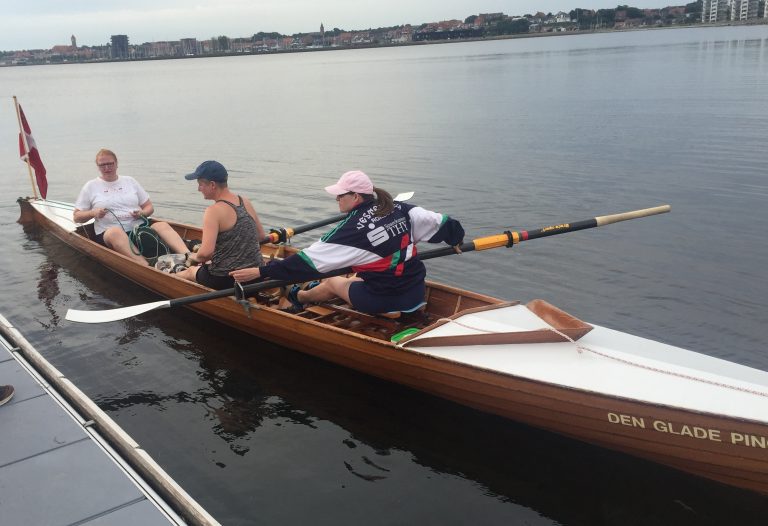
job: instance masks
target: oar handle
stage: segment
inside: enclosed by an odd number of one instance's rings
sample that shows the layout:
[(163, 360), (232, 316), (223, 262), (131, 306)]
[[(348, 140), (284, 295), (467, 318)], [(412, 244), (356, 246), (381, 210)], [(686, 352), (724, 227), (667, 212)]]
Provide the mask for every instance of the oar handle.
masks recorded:
[(346, 217), (347, 213), (341, 213), (331, 217), (310, 223), (293, 228), (285, 227), (277, 229), (273, 229), (260, 243), (283, 243), (295, 235), (296, 235), (336, 222), (340, 221)]
[[(505, 231), (504, 233), (475, 239), (460, 246), (461, 252), (479, 251), (502, 247), (510, 247), (523, 241), (608, 225), (613, 223), (670, 212), (671, 205), (662, 205), (656, 207), (597, 217), (580, 221), (549, 226), (529, 231), (525, 230), (517, 231)], [(450, 255), (456, 253), (454, 247), (444, 247), (439, 249), (427, 251), (419, 254), (419, 258), (423, 260)]]
[(671, 206), (667, 204), (659, 206), (638, 210), (616, 214), (596, 217), (597, 226), (602, 226), (622, 221), (634, 219), (670, 212), (671, 210)]

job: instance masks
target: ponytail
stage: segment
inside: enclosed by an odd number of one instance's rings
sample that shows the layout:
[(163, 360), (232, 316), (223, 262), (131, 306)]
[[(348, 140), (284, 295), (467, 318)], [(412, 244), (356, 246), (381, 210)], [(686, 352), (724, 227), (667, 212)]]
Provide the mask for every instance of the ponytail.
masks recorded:
[[(386, 191), (380, 188), (374, 186), (373, 190), (375, 194), (375, 198), (377, 209), (374, 217), (382, 217), (387, 215), (394, 210), (394, 202), (392, 196)], [(374, 195), (368, 194), (359, 194), (365, 202), (372, 201), (374, 200)]]
[(394, 208), (394, 204), (392, 196), (386, 191), (380, 188), (374, 186), (373, 190), (374, 190), (376, 197), (377, 210), (375, 216), (378, 217), (382, 217), (392, 212)]

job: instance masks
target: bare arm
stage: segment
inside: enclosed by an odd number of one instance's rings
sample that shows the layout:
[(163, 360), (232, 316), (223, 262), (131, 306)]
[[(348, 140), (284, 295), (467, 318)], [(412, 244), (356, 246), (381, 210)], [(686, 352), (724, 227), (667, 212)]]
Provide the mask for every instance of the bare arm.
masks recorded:
[(154, 208), (149, 198), (146, 202), (140, 205), (140, 209), (132, 212), (134, 218), (138, 218), (139, 216), (143, 216), (147, 217), (151, 216), (154, 212)]
[(220, 219), (221, 208), (214, 204), (206, 209), (203, 220), (202, 239), (201, 245), (197, 253), (193, 255), (193, 260), (201, 263), (209, 260), (213, 255), (220, 227)]
[(89, 210), (82, 210), (75, 208), (73, 214), (73, 219), (75, 223), (84, 223), (93, 218), (101, 218), (105, 216), (107, 211), (105, 208), (97, 208)]
[(255, 267), (239, 269), (230, 272), (229, 275), (239, 282), (247, 282), (256, 279), (260, 278), (260, 272), (259, 268)]
[(243, 197), (244, 206), (249, 214), (254, 220), (256, 224), (259, 239), (264, 239), (266, 236), (264, 229), (256, 212), (252, 204), (249, 199)]

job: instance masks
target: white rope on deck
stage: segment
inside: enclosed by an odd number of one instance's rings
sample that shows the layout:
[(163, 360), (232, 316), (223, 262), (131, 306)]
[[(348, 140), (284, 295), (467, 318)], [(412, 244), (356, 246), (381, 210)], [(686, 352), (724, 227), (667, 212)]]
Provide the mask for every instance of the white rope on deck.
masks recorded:
[[(754, 389), (741, 387), (711, 380), (673, 371), (638, 363), (627, 359), (618, 357), (589, 348), (579, 343), (566, 334), (550, 326), (544, 328), (553, 332), (575, 345), (577, 352), (581, 353), (587, 352), (628, 365), (658, 373), (681, 378), (706, 384), (765, 397), (768, 397), (767, 392)], [(440, 322), (453, 323), (467, 329), (473, 330), (484, 333), (495, 333), (496, 331), (476, 327), (463, 323), (451, 318), (442, 318), (437, 321)]]
[(551, 327), (548, 329), (566, 339), (575, 345), (578, 353), (587, 352), (628, 365), (658, 373), (703, 383), (710, 385), (761, 396), (768, 397), (768, 393), (753, 389), (740, 387), (690, 375), (634, 362), (625, 358), (621, 358), (589, 348), (578, 343), (567, 335)]

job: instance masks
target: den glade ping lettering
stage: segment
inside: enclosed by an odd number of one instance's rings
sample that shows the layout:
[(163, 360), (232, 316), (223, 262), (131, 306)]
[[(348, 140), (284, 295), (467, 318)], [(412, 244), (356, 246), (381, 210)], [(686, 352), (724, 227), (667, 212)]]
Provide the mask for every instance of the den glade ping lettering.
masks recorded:
[(640, 429), (652, 429), (658, 432), (717, 442), (724, 442), (740, 446), (768, 449), (768, 437), (733, 431), (723, 433), (721, 430), (671, 422), (655, 419), (650, 422), (650, 426), (646, 425), (646, 418), (609, 412), (606, 417), (610, 423)]

